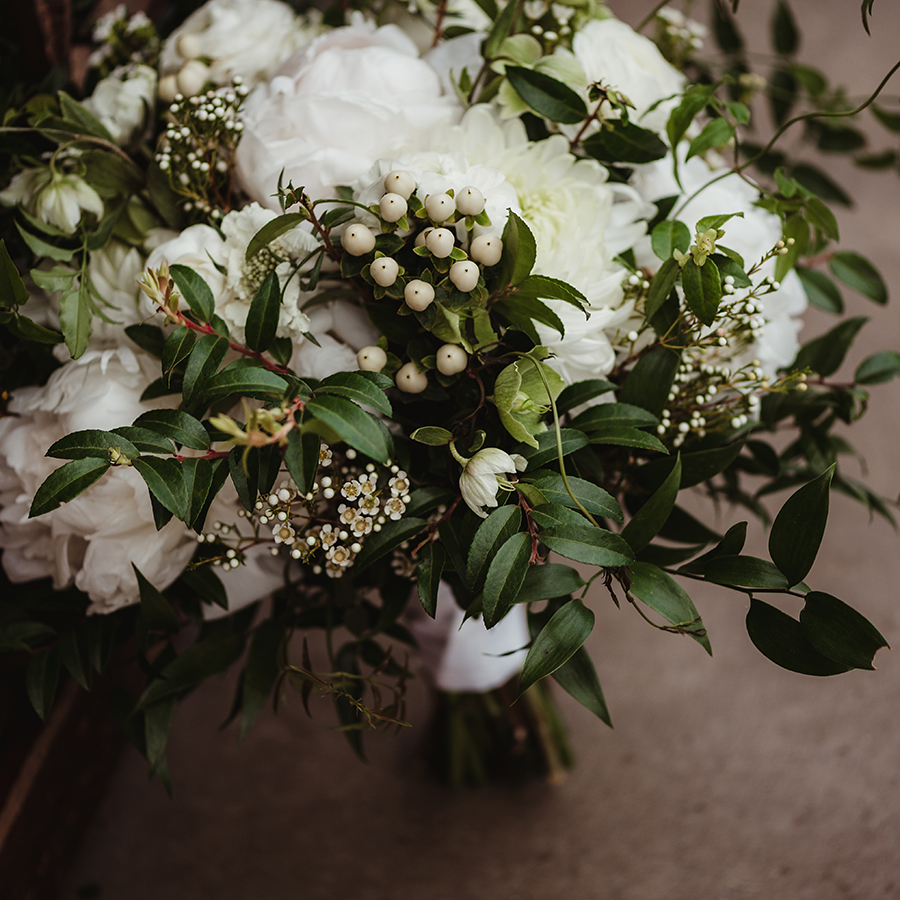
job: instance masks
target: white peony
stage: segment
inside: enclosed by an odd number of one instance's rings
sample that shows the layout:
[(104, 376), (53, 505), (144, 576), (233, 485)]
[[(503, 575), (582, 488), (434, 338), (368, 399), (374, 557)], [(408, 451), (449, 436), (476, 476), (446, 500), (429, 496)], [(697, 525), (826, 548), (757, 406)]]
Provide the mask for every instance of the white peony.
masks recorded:
[(92, 95), (84, 101), (84, 106), (93, 113), (110, 133), (117, 144), (128, 147), (143, 137), (153, 116), (157, 84), (157, 75), (154, 69), (145, 65), (117, 69), (98, 83)]
[[(209, 79), (219, 86), (229, 84), (237, 75), (251, 86), (270, 78), (277, 68), (296, 50), (310, 41), (321, 31), (320, 18), (311, 16), (304, 20), (297, 16), (290, 6), (277, 0), (210, 0), (193, 13), (172, 33), (163, 46), (160, 58), (160, 70), (163, 76), (175, 75), (189, 59), (181, 53), (186, 44), (194, 44), (195, 54), (189, 58), (205, 57), (211, 60), (208, 73)], [(186, 35), (190, 40), (181, 42)]]
[(158, 374), (158, 361), (148, 355), (125, 348), (105, 351), (89, 350), (82, 357), (55, 370), (45, 386), (23, 388), (15, 394), (9, 406), (12, 415), (0, 420), (0, 542), (4, 569), (13, 583), (51, 576), (57, 590), (73, 584), (91, 598), (90, 612), (109, 612), (140, 599), (132, 563), (158, 588), (163, 589), (181, 573), (197, 546), (191, 531), (174, 519), (158, 532), (155, 527), (148, 491), (139, 474), (130, 467), (115, 467), (76, 499), (38, 518), (28, 519), (28, 511), (37, 488), (63, 461), (44, 457), (47, 447), (70, 432), (92, 428), (105, 430), (130, 423), (140, 414), (159, 405), (159, 400), (144, 404), (139, 399), (143, 390)]
[(272, 209), (279, 209), (275, 194), (280, 173), (284, 170), (283, 182), (305, 187), (313, 198), (332, 196), (336, 185), (355, 183), (380, 157), (389, 155), (400, 147), (411, 151), (427, 144), (430, 130), (455, 116), (457, 109), (456, 99), (443, 95), (438, 74), (419, 57), (414, 43), (394, 25), (377, 29), (369, 23), (360, 22), (325, 34), (289, 59), (269, 83), (258, 87), (249, 97), (243, 110), (244, 134), (235, 156), (238, 179), (251, 198)]
[(659, 132), (664, 132), (670, 111), (680, 102), (677, 95), (682, 92), (685, 82), (684, 76), (667, 61), (652, 41), (634, 31), (629, 25), (613, 18), (589, 22), (574, 35), (572, 46), (574, 54), (583, 69), (589, 83), (600, 82), (621, 92), (634, 104), (635, 109), (629, 113), (631, 121)]

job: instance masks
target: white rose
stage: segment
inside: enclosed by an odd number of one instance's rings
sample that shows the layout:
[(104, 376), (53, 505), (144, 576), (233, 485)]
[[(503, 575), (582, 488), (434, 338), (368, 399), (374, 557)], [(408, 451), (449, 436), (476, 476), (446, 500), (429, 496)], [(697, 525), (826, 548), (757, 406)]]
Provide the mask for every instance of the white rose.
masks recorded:
[(274, 195), (280, 174), (284, 169), (283, 182), (305, 187), (313, 198), (332, 196), (336, 185), (351, 184), (360, 179), (379, 157), (390, 155), (397, 148), (413, 150), (426, 143), (430, 130), (454, 116), (458, 108), (455, 99), (443, 95), (437, 73), (417, 55), (415, 45), (394, 25), (376, 29), (372, 25), (359, 23), (327, 33), (288, 60), (268, 85), (260, 85), (249, 97), (243, 110), (244, 135), (236, 153), (236, 169), (240, 182), (251, 198), (276, 211), (279, 207)]
[(51, 576), (58, 590), (73, 584), (92, 600), (90, 612), (108, 612), (138, 601), (139, 594), (132, 563), (158, 588), (163, 589), (179, 575), (193, 555), (196, 543), (192, 533), (180, 522), (174, 519), (157, 532), (148, 492), (139, 474), (130, 467), (115, 467), (74, 500), (36, 519), (28, 519), (29, 507), (39, 486), (63, 461), (44, 457), (47, 447), (70, 432), (93, 428), (105, 430), (130, 423), (139, 415), (160, 403), (140, 403), (141, 392), (158, 374), (158, 361), (146, 354), (125, 349), (86, 352), (78, 361), (71, 361), (54, 372), (45, 386), (18, 390), (9, 406), (14, 415), (0, 420), (0, 542), (4, 569), (13, 583)]
[(117, 144), (127, 147), (143, 137), (152, 118), (156, 95), (157, 75), (155, 70), (145, 64), (117, 69), (98, 83), (92, 95), (84, 101), (85, 107), (89, 109), (108, 130)]
[(277, 68), (297, 49), (310, 41), (321, 31), (320, 16), (311, 16), (305, 20), (298, 17), (288, 5), (277, 0), (210, 0), (185, 20), (164, 43), (160, 58), (160, 70), (163, 75), (176, 74), (188, 60), (182, 53), (181, 38), (191, 36), (196, 42), (197, 56), (210, 58), (209, 77), (218, 86), (229, 84), (236, 75), (252, 86), (271, 77)]
[[(589, 82), (600, 82), (621, 92), (637, 107), (630, 112), (630, 120), (644, 127), (663, 132), (670, 112), (679, 102), (678, 98), (666, 99), (683, 91), (685, 79), (664, 57), (652, 41), (634, 31), (629, 25), (614, 18), (589, 21), (573, 38), (573, 51)], [(650, 107), (663, 100), (651, 112)]]

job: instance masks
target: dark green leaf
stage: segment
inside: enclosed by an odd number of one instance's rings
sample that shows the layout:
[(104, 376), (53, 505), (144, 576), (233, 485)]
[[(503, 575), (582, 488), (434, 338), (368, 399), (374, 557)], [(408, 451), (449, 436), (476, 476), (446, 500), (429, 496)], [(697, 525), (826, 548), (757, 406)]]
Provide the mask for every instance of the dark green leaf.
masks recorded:
[(165, 756), (165, 752), (178, 704), (176, 698), (171, 697), (147, 707), (144, 711), (144, 734), (146, 755), (151, 776), (158, 772), (164, 777), (162, 773), (167, 766)]
[(60, 634), (58, 646), (61, 660), (76, 682), (86, 690), (90, 690), (92, 677), (89, 643), (86, 628), (82, 625)]
[(818, 652), (810, 642), (803, 628), (799, 622), (770, 604), (753, 598), (746, 619), (746, 627), (752, 642), (762, 654), (783, 668), (803, 674), (818, 676), (832, 675), (847, 671), (849, 667), (836, 662)]
[(47, 457), (63, 459), (83, 459), (88, 458), (103, 459), (108, 462), (110, 458), (109, 449), (116, 449), (131, 460), (139, 456), (139, 451), (132, 443), (122, 436), (108, 432), (97, 430), (87, 430), (72, 433), (55, 442), (46, 452)]
[(840, 251), (833, 254), (829, 260), (829, 266), (833, 274), (846, 285), (859, 292), (875, 302), (883, 305), (887, 303), (888, 297), (887, 287), (875, 267), (864, 257), (857, 253), (846, 251)]
[(655, 436), (631, 426), (612, 425), (601, 427), (591, 433), (590, 438), (590, 444), (606, 444), (616, 446), (626, 446), (650, 450), (667, 454), (668, 450), (662, 442)]
[(669, 257), (663, 263), (652, 280), (648, 294), (645, 309), (645, 315), (647, 319), (651, 319), (669, 297), (675, 286), (680, 270), (678, 263), (673, 257)]
[(164, 333), (160, 327), (145, 322), (127, 326), (124, 330), (127, 336), (140, 347), (157, 358), (161, 358), (166, 340)]
[(453, 433), (444, 428), (435, 426), (424, 426), (417, 429), (410, 434), (410, 439), (431, 446), (443, 446), (449, 444), (453, 439)]
[(386, 416), (392, 416), (392, 408), (383, 390), (377, 386), (370, 380), (355, 372), (339, 372), (330, 376), (316, 386), (314, 396), (325, 394), (333, 394), (341, 396), (372, 408)]
[(287, 387), (287, 382), (282, 376), (249, 360), (237, 360), (224, 368), (208, 382), (204, 391), (204, 396), (211, 400), (217, 400), (233, 395), (261, 398), (283, 394)]
[(862, 362), (857, 369), (853, 380), (859, 384), (875, 384), (889, 381), (896, 377), (900, 376), (900, 353), (892, 351), (882, 351), (869, 357)]
[(783, 0), (778, 0), (772, 19), (772, 44), (778, 54), (784, 56), (791, 55), (795, 53), (799, 45), (800, 36), (796, 26), (789, 5)]
[(492, 311), (507, 320), (510, 325), (520, 328), (530, 334), (527, 326), (531, 319), (554, 329), (563, 337), (565, 333), (565, 327), (559, 316), (543, 302), (534, 298), (515, 295), (496, 301), (492, 307)]
[(75, 126), (77, 134), (85, 134), (100, 138), (114, 144), (113, 137), (106, 128), (87, 108), (63, 91), (59, 91), (58, 96), (61, 114), (67, 121)]
[(196, 593), (197, 597), (204, 603), (218, 606), (223, 609), (229, 609), (226, 589), (212, 565), (205, 565), (183, 572), (180, 579), (189, 589)]
[(612, 122), (613, 128), (603, 127), (583, 141), (583, 149), (590, 156), (602, 162), (636, 164), (648, 163), (665, 157), (668, 148), (654, 131), (642, 128), (630, 122), (620, 120)]
[(203, 335), (194, 345), (189, 347), (182, 389), (184, 404), (189, 407), (201, 396), (216, 374), (228, 350), (228, 342), (217, 335)]
[(36, 652), (30, 659), (26, 668), (25, 677), (26, 692), (31, 703), (40, 718), (45, 721), (52, 707), (56, 695), (59, 673), (59, 649), (52, 647)]
[(170, 272), (180, 292), (190, 308), (202, 323), (207, 323), (212, 319), (215, 312), (215, 299), (209, 286), (203, 278), (195, 271), (184, 265), (174, 263), (170, 268)]
[(658, 533), (669, 517), (675, 504), (680, 488), (682, 472), (682, 465), (680, 456), (676, 458), (675, 465), (669, 475), (663, 483), (626, 525), (621, 534), (636, 554), (641, 552)]
[(286, 637), (285, 624), (271, 620), (263, 620), (255, 630), (249, 647), (242, 685), (241, 696), (241, 708), (240, 739), (243, 739), (264, 708), (278, 679), (281, 669), (279, 658)]
[(707, 258), (703, 266), (696, 265), (692, 259), (687, 262), (682, 271), (682, 280), (686, 304), (703, 324), (709, 326), (714, 322), (722, 295), (722, 287), (719, 272), (714, 262)]
[(814, 306), (825, 311), (837, 314), (842, 314), (844, 307), (843, 301), (840, 291), (831, 279), (823, 272), (797, 265), (796, 271), (800, 279), (809, 302)]
[(130, 426), (122, 426), (112, 430), (110, 434), (123, 438), (137, 448), (140, 453), (156, 453), (171, 454), (174, 450), (171, 441), (145, 428)]
[(141, 616), (145, 626), (149, 631), (177, 632), (180, 627), (178, 618), (168, 601), (157, 588), (149, 582), (133, 562), (132, 566), (139, 586)]
[(543, 530), (540, 534), (540, 540), (551, 550), (569, 559), (600, 567), (616, 567), (630, 564), (633, 560), (633, 553), (625, 540), (612, 532), (585, 523), (584, 525), (564, 525)]
[(427, 523), (424, 519), (407, 516), (400, 519), (387, 521), (380, 532), (368, 536), (360, 552), (354, 560), (354, 573), (358, 572), (387, 554), (404, 542), (413, 538), (423, 530)]
[(827, 593), (812, 591), (806, 595), (806, 604), (800, 615), (800, 623), (810, 642), (818, 652), (844, 666), (869, 670), (874, 670), (873, 659), (878, 649), (890, 646), (879, 631), (863, 616), (849, 605)]
[[(618, 503), (607, 491), (588, 481), (569, 475), (568, 480), (569, 486), (580, 504), (590, 513), (623, 522), (624, 516)], [(548, 502), (575, 509), (579, 507), (567, 490), (561, 475), (554, 473), (543, 473), (526, 479), (540, 490)]]
[(560, 280), (541, 275), (531, 275), (518, 284), (517, 300), (529, 297), (536, 299), (555, 299), (563, 301), (576, 308), (583, 311), (586, 299), (582, 293), (572, 286)]
[(671, 147), (675, 147), (684, 135), (696, 116), (710, 101), (711, 93), (708, 87), (692, 86), (687, 89), (683, 95), (680, 104), (670, 114), (667, 122), (666, 131)]
[(791, 587), (784, 575), (771, 563), (767, 560), (750, 556), (732, 555), (723, 555), (710, 560), (706, 567), (705, 579), (716, 583), (750, 588), (786, 590)]
[(174, 459), (146, 456), (134, 460), (132, 464), (144, 480), (151, 493), (163, 507), (171, 512), (180, 519), (185, 520), (189, 513), (187, 492), (181, 468)]
[[(168, 373), (186, 359), (194, 345), (196, 340), (196, 333), (186, 326), (179, 326), (166, 339), (162, 349), (161, 360), (163, 372)], [(206, 336), (211, 339), (215, 336)]]
[(520, 509), (513, 505), (505, 505), (493, 510), (479, 526), (469, 548), (466, 569), (466, 581), (471, 591), (480, 590), (491, 561), (499, 549), (506, 541), (520, 530), (522, 525), (522, 514)]
[(202, 527), (205, 514), (211, 500), (210, 496), (213, 486), (213, 462), (205, 459), (190, 458), (181, 462), (181, 470), (187, 496), (187, 513), (186, 522), (189, 526), (199, 531)]
[(8, 326), (12, 332), (24, 340), (34, 342), (49, 344), (63, 343), (64, 337), (60, 333), (39, 325), (24, 315), (18, 314), (9, 322)]
[(301, 433), (295, 428), (288, 432), (288, 444), (284, 457), (284, 461), (290, 475), (302, 494), (309, 493), (312, 489), (318, 465), (321, 445), (321, 440), (319, 436), (311, 432)]
[(293, 212), (278, 216), (265, 224), (253, 237), (248, 244), (245, 254), (245, 261), (249, 260), (273, 241), (309, 218), (307, 212)]
[[(673, 255), (673, 249), (677, 249), (682, 253), (686, 253), (691, 243), (691, 234), (689, 228), (682, 222), (675, 220), (663, 220), (653, 230), (651, 236), (651, 244), (654, 254), (666, 263)], [(674, 277), (671, 282), (662, 299), (666, 298), (674, 285)], [(660, 283), (659, 294), (663, 291), (667, 285)], [(652, 317), (653, 312), (649, 312), (648, 317)], [(677, 266), (674, 271), (677, 276)]]
[(205, 428), (197, 419), (180, 410), (160, 409), (149, 411), (140, 415), (132, 424), (172, 439), (176, 443), (196, 450), (205, 451), (210, 448), (210, 440)]
[(587, 432), (605, 427), (623, 425), (638, 428), (655, 426), (659, 424), (659, 418), (643, 408), (627, 403), (613, 402), (593, 406), (576, 417), (572, 421), (572, 427)]
[(4, 240), (0, 240), (0, 307), (8, 307), (24, 304), (29, 298), (29, 293), (9, 254)]
[(575, 383), (563, 389), (556, 401), (557, 409), (560, 415), (596, 398), (617, 389), (617, 385), (602, 379), (592, 379)]
[(734, 136), (734, 127), (724, 118), (720, 117), (711, 120), (703, 128), (699, 135), (692, 139), (687, 153), (686, 160), (704, 153), (711, 149), (722, 146), (730, 142)]
[(306, 415), (323, 422), (351, 446), (378, 462), (385, 463), (390, 458), (392, 450), (389, 435), (375, 418), (350, 401), (338, 396), (317, 397), (307, 402), (305, 410)]
[(801, 348), (791, 368), (796, 369), (808, 368), (823, 376), (833, 375), (840, 366), (848, 350), (860, 329), (869, 320), (865, 317), (854, 317), (843, 321), (824, 335), (809, 342)]
[(532, 540), (530, 535), (521, 532), (511, 536), (497, 551), (491, 560), (485, 578), (482, 603), (485, 626), (490, 629), (502, 619), (515, 601), (529, 568), (529, 562), (532, 550)]
[(554, 599), (567, 596), (583, 588), (586, 583), (574, 568), (563, 564), (553, 563), (528, 565), (525, 577), (515, 601), (517, 603), (528, 603)]
[(54, 471), (41, 485), (35, 494), (29, 513), (29, 519), (57, 509), (62, 503), (72, 500), (98, 480), (109, 468), (109, 459), (83, 458), (70, 461)]
[(669, 393), (680, 362), (680, 354), (670, 348), (660, 346), (643, 355), (628, 374), (618, 396), (620, 401), (640, 406), (658, 417), (666, 405)]
[(250, 349), (260, 352), (268, 350), (275, 338), (281, 310), (281, 293), (279, 279), (275, 271), (270, 271), (255, 293), (250, 305), (245, 326), (246, 344)]
[(440, 542), (430, 541), (419, 553), (419, 563), (416, 573), (416, 585), (419, 598), (425, 612), (433, 619), (435, 615), (439, 587), (447, 556), (446, 551)]
[(556, 503), (542, 503), (535, 506), (530, 512), (531, 517), (540, 530), (568, 524), (585, 525), (587, 521), (583, 515), (574, 508), (569, 508)]
[[(555, 462), (558, 458), (557, 437), (556, 430), (552, 429), (535, 436), (538, 445), (537, 448), (526, 446), (521, 447), (519, 452), (528, 462), (527, 470), (534, 471), (549, 463)], [(582, 432), (571, 428), (560, 428), (560, 436), (563, 457), (567, 456), (576, 450), (588, 444), (588, 439)]]
[(587, 110), (584, 102), (578, 94), (561, 82), (542, 72), (517, 66), (506, 66), (505, 75), (510, 84), (523, 101), (536, 113), (552, 122), (563, 124), (578, 124), (587, 116)]
[(59, 315), (60, 328), (65, 338), (66, 345), (73, 359), (79, 358), (87, 349), (92, 331), (91, 323), (92, 317), (91, 302), (87, 279), (82, 277), (78, 286), (61, 294), (59, 301), (60, 310)]
[(552, 673), (552, 677), (564, 690), (607, 725), (612, 727), (611, 719), (593, 662), (585, 648), (581, 647), (562, 666)]
[(524, 662), (519, 684), (519, 694), (523, 692), (540, 679), (555, 672), (569, 660), (582, 646), (592, 630), (594, 623), (594, 613), (586, 608), (580, 600), (571, 600), (558, 609), (535, 638)]
[(492, 60), (497, 56), (500, 46), (512, 30), (519, 8), (517, 4), (506, 4), (497, 16), (493, 17), (494, 21), (485, 41), (483, 52), (485, 60)]

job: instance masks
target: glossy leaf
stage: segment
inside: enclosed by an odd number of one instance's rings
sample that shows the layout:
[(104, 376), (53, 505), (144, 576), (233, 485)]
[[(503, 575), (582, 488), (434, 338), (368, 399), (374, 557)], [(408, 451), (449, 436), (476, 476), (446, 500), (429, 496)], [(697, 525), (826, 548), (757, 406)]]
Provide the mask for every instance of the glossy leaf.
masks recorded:
[(57, 509), (61, 504), (72, 500), (97, 481), (110, 468), (108, 459), (82, 458), (70, 461), (53, 471), (37, 490), (33, 499), (29, 513), (29, 519)]
[(341, 396), (372, 408), (386, 416), (392, 416), (392, 407), (383, 390), (370, 380), (361, 374), (353, 372), (339, 372), (328, 377), (317, 385), (314, 392), (315, 395), (330, 394)]
[(590, 443), (632, 447), (668, 454), (668, 449), (656, 436), (634, 427), (621, 425), (612, 425), (603, 427), (591, 432)]
[(170, 268), (170, 272), (182, 296), (192, 311), (201, 322), (205, 323), (211, 320), (215, 312), (215, 299), (209, 286), (203, 278), (194, 270), (184, 265), (174, 263)]
[(670, 348), (660, 346), (643, 355), (628, 374), (617, 396), (620, 401), (640, 406), (658, 417), (666, 405), (668, 396), (680, 361), (680, 354)]
[(617, 385), (603, 379), (590, 379), (567, 386), (562, 391), (556, 401), (557, 409), (560, 415), (594, 399), (617, 389)]
[(519, 682), (519, 693), (521, 694), (537, 681), (556, 671), (563, 665), (581, 648), (593, 629), (594, 615), (592, 611), (586, 608), (580, 600), (571, 600), (557, 610), (535, 638), (525, 660)]
[(251, 349), (260, 352), (268, 350), (275, 338), (281, 310), (281, 293), (278, 275), (274, 270), (269, 272), (256, 291), (250, 305), (245, 326), (245, 337), (247, 346)]
[(185, 326), (179, 326), (166, 339), (162, 349), (161, 360), (163, 372), (167, 374), (187, 358), (196, 341), (196, 332)]
[[(622, 522), (624, 515), (619, 504), (607, 491), (588, 481), (568, 475), (569, 486), (577, 499), (589, 513)], [(553, 503), (576, 510), (579, 506), (568, 492), (561, 475), (547, 472), (526, 479), (541, 491), (548, 503)]]
[(595, 667), (586, 649), (582, 646), (558, 669), (551, 674), (555, 681), (576, 700), (611, 728), (612, 723)]
[(159, 409), (149, 411), (139, 416), (132, 424), (138, 427), (146, 429), (171, 439), (178, 444), (197, 450), (204, 451), (208, 450), (210, 446), (210, 440), (205, 428), (197, 419), (181, 410)]
[(309, 219), (306, 211), (286, 213), (276, 217), (268, 222), (259, 229), (249, 242), (245, 254), (245, 260), (248, 261), (280, 236), (295, 228), (301, 223)]
[(305, 409), (306, 415), (323, 422), (351, 446), (377, 462), (386, 463), (391, 456), (392, 448), (389, 435), (375, 418), (350, 401), (338, 396), (324, 396), (308, 401)]
[(472, 540), (468, 553), (466, 568), (466, 581), (471, 591), (476, 591), (481, 588), (492, 559), (503, 544), (522, 528), (522, 514), (520, 509), (513, 505), (504, 505), (494, 510), (481, 522)]
[(669, 517), (675, 504), (681, 485), (682, 465), (680, 456), (675, 460), (675, 465), (665, 481), (629, 521), (621, 533), (636, 554), (641, 552), (658, 533)]
[(139, 588), (141, 617), (146, 628), (151, 631), (177, 632), (180, 627), (177, 616), (168, 601), (157, 588), (150, 583), (133, 562), (132, 567), (135, 574)]
[(58, 649), (54, 646), (37, 652), (29, 659), (25, 674), (25, 682), (26, 692), (31, 703), (40, 718), (46, 721), (53, 704), (56, 694), (59, 676), (59, 666), (60, 658)]
[(892, 351), (882, 351), (867, 358), (859, 365), (854, 376), (854, 381), (859, 384), (874, 384), (887, 382), (900, 375), (900, 353)]
[[(691, 234), (687, 225), (677, 220), (664, 220), (656, 225), (651, 234), (651, 246), (655, 255), (664, 262), (670, 259), (673, 255), (672, 250), (677, 249), (682, 253), (686, 253), (691, 243)], [(671, 290), (671, 285), (665, 295)]]
[(682, 280), (686, 303), (691, 310), (704, 325), (710, 326), (715, 320), (722, 294), (722, 285), (718, 269), (713, 261), (707, 258), (703, 266), (696, 265), (692, 259), (685, 265), (682, 271)]
[(586, 583), (572, 566), (556, 563), (545, 563), (528, 566), (525, 577), (515, 601), (517, 603), (528, 603), (554, 599), (567, 596), (582, 589)]
[[(554, 463), (558, 458), (557, 436), (555, 428), (534, 436), (538, 446), (534, 448), (529, 446), (522, 447), (519, 452), (528, 462), (527, 471), (534, 471), (548, 464)], [(580, 431), (573, 428), (560, 428), (560, 436), (563, 458), (588, 444), (588, 437)]]
[(419, 563), (416, 573), (416, 585), (419, 598), (425, 612), (433, 619), (435, 618), (439, 587), (441, 582), (441, 578), (447, 558), (446, 551), (441, 543), (431, 540), (419, 553)]
[(151, 493), (162, 506), (180, 519), (185, 520), (189, 513), (187, 492), (180, 467), (176, 460), (150, 456), (135, 459), (132, 464), (144, 480)]
[(776, 566), (767, 560), (750, 556), (736, 555), (723, 555), (710, 560), (705, 569), (705, 579), (720, 584), (752, 588), (786, 590), (792, 586)]
[(877, 303), (883, 305), (887, 303), (888, 297), (887, 288), (879, 273), (871, 263), (864, 257), (857, 253), (846, 251), (838, 251), (829, 258), (829, 267), (833, 275), (847, 285)]
[(540, 534), (540, 540), (551, 550), (569, 559), (600, 567), (616, 567), (630, 564), (633, 560), (633, 554), (627, 542), (617, 534), (585, 523), (584, 525), (564, 525), (543, 530)]
[(290, 475), (302, 494), (309, 493), (315, 481), (315, 477), (319, 462), (321, 443), (319, 436), (311, 432), (301, 433), (296, 428), (288, 432), (288, 444), (284, 457), (284, 461)]
[(618, 120), (611, 123), (613, 127), (603, 127), (582, 142), (585, 153), (597, 160), (610, 163), (641, 164), (652, 162), (665, 157), (668, 148), (655, 132), (641, 127), (631, 122)]
[(552, 122), (563, 124), (578, 124), (587, 116), (587, 110), (583, 100), (577, 93), (558, 80), (540, 71), (516, 66), (506, 66), (504, 74), (512, 87), (525, 103), (536, 113)]
[(517, 596), (527, 573), (532, 549), (532, 538), (526, 533), (515, 533), (501, 545), (491, 560), (484, 581), (482, 604), (485, 626), (490, 629), (499, 622), (511, 607)]
[(182, 389), (184, 404), (190, 405), (201, 396), (208, 384), (212, 381), (225, 357), (228, 350), (228, 342), (217, 335), (204, 335), (197, 341), (195, 346), (189, 348)]
[(252, 364), (249, 360), (237, 360), (218, 372), (207, 384), (204, 390), (204, 395), (208, 400), (221, 399), (233, 395), (262, 398), (281, 395), (287, 390), (287, 382), (282, 376), (261, 366)]
[(686, 158), (688, 160), (695, 156), (700, 155), (714, 148), (720, 147), (730, 142), (734, 136), (734, 128), (725, 118), (719, 117), (708, 121), (699, 134), (691, 140)]
[(62, 459), (83, 459), (87, 458), (104, 459), (108, 461), (110, 457), (109, 450), (116, 447), (119, 452), (131, 460), (139, 456), (139, 451), (132, 443), (123, 437), (112, 433), (98, 430), (86, 430), (72, 433), (55, 442), (46, 452), (47, 457)]
[(264, 620), (256, 628), (251, 639), (241, 687), (241, 705), (240, 738), (242, 740), (263, 710), (277, 682), (281, 669), (279, 658), (282, 646), (286, 639), (286, 628), (284, 624), (273, 620)]
[(849, 605), (827, 593), (812, 591), (806, 595), (806, 604), (800, 615), (800, 623), (814, 648), (825, 656), (845, 666), (874, 671), (873, 658), (880, 648), (889, 646), (882, 634), (863, 616)]
[(680, 268), (677, 262), (673, 257), (668, 257), (653, 277), (647, 298), (645, 309), (645, 315), (648, 320), (652, 318), (669, 297), (674, 288), (680, 272)]
[(132, 426), (122, 426), (112, 430), (110, 433), (120, 439), (123, 438), (134, 446), (141, 453), (155, 453), (170, 454), (175, 451), (171, 441), (148, 429)]
[(392, 551), (402, 543), (413, 538), (423, 530), (427, 523), (424, 519), (406, 516), (398, 520), (388, 520), (379, 532), (368, 536), (361, 551), (354, 560), (354, 572), (360, 571)]

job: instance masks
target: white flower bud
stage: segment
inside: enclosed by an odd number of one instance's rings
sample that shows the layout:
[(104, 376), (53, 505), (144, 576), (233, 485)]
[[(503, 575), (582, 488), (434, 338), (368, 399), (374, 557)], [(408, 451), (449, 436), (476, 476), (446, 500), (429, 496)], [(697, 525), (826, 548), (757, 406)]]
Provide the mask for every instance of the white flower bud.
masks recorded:
[(439, 372), (448, 376), (457, 374), (465, 370), (468, 364), (468, 354), (460, 347), (453, 344), (445, 344), (439, 348), (436, 354), (436, 364)]
[(455, 262), (451, 267), (449, 273), (449, 277), (452, 283), (462, 292), (470, 292), (477, 286), (480, 270), (475, 262), (468, 260)]
[(386, 222), (392, 223), (396, 222), (406, 214), (408, 207), (406, 199), (402, 195), (395, 193), (385, 193), (380, 201), (379, 207), (381, 218)]
[(368, 227), (361, 223), (357, 223), (348, 227), (343, 234), (341, 241), (344, 250), (354, 256), (362, 256), (372, 251), (375, 246), (375, 236)]
[(433, 302), (435, 294), (433, 286), (418, 279), (409, 282), (404, 289), (404, 297), (407, 304), (410, 308), (416, 311), (422, 311), (426, 308)]
[(427, 377), (424, 373), (420, 373), (414, 364), (410, 362), (402, 366), (396, 374), (395, 379), (398, 388), (404, 392), (416, 394), (422, 392), (427, 386), (428, 381)]
[(197, 58), (202, 55), (202, 45), (199, 37), (193, 34), (183, 34), (178, 40), (176, 44), (177, 52), (186, 60), (192, 60)]
[(176, 77), (173, 73), (162, 78), (158, 84), (158, 94), (161, 101), (168, 104), (172, 103), (179, 91)]
[(416, 184), (415, 180), (411, 174), (402, 170), (395, 170), (385, 176), (383, 184), (385, 191), (395, 193), (407, 200), (416, 188)]
[(425, 210), (431, 220), (437, 222), (442, 222), (449, 218), (454, 212), (456, 208), (453, 198), (445, 193), (428, 195), (425, 201)]
[(485, 266), (491, 266), (495, 265), (499, 262), (502, 255), (503, 245), (501, 240), (498, 236), (490, 234), (483, 234), (473, 239), (470, 246), (469, 253), (472, 259), (480, 263)]
[(387, 362), (387, 353), (380, 347), (372, 345), (361, 348), (357, 355), (357, 362), (360, 369), (366, 371), (380, 371)]
[(399, 265), (393, 258), (387, 257), (380, 257), (372, 262), (370, 266), (370, 273), (374, 281), (379, 285), (383, 287), (391, 286), (395, 282), (399, 272)]
[(465, 216), (477, 217), (483, 210), (485, 205), (485, 199), (481, 191), (477, 187), (470, 186), (464, 188), (457, 194), (455, 203), (458, 211)]
[(443, 228), (435, 228), (428, 233), (425, 239), (425, 245), (430, 252), (436, 257), (441, 258), (445, 258), (450, 255), (454, 246), (454, 235), (449, 229)]
[(176, 76), (177, 85), (180, 92), (190, 98), (199, 94), (209, 79), (209, 68), (198, 60), (189, 60), (182, 68)]

